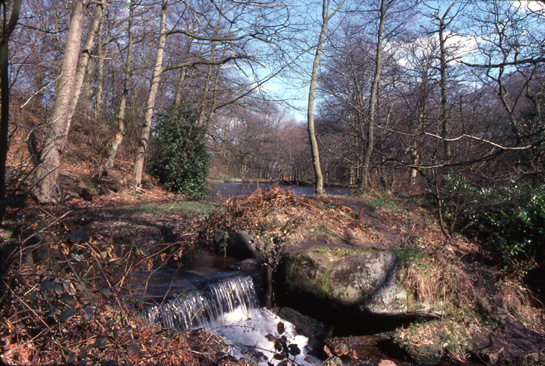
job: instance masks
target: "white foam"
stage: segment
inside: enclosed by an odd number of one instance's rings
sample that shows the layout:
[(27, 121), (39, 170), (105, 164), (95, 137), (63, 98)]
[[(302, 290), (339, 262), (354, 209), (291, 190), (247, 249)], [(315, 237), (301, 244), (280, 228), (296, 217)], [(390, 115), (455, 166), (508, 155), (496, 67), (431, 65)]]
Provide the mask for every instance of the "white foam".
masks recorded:
[[(267, 359), (263, 359), (257, 360), (259, 365), (267, 365), (267, 360), (272, 361), (274, 354), (274, 343), (266, 339), (266, 335), (271, 334), (279, 339), (280, 336), (277, 331), (277, 326), (278, 322), (283, 322), (285, 329), (283, 335), (285, 335), (289, 344), (296, 344), (302, 352), (294, 358), (297, 365), (312, 365), (305, 361), (308, 338), (297, 334), (294, 325), (279, 317), (269, 310), (264, 308), (256, 308), (246, 311), (240, 308), (236, 308), (233, 312), (223, 314), (208, 330), (222, 337), (230, 346), (229, 352), (235, 357), (242, 358), (261, 352)], [(289, 358), (293, 360), (293, 355)]]

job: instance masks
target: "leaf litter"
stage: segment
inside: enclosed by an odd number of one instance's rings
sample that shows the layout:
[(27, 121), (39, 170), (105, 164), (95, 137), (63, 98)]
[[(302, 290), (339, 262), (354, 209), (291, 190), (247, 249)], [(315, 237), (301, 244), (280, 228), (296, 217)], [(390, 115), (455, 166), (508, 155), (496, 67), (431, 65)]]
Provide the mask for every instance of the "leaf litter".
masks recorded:
[(260, 189), (249, 195), (234, 196), (225, 201), (218, 209), (211, 214), (204, 226), (209, 239), (213, 237), (215, 230), (242, 231), (248, 231), (256, 240), (265, 244), (279, 244), (296, 246), (299, 242), (308, 239), (320, 239), (333, 242), (371, 246), (380, 244), (383, 238), (373, 227), (348, 207), (343, 205), (339, 201), (328, 197), (306, 196), (297, 195), (291, 190), (282, 189), (278, 187), (273, 187), (265, 191)]
[[(141, 299), (123, 294), (124, 278), (133, 268), (148, 265), (152, 258), (138, 251), (136, 246), (127, 245), (123, 250), (114, 250), (112, 244), (93, 239), (89, 242), (69, 245), (61, 241), (34, 245), (20, 246), (9, 259), (11, 265), (2, 278), (0, 284), (2, 291), (0, 302), (0, 359), (3, 364), (14, 365), (41, 365), (66, 364), (89, 365), (101, 364), (118, 365), (212, 365), (220, 361), (227, 365), (239, 365), (243, 364), (228, 356), (226, 343), (218, 336), (199, 330), (180, 331), (162, 328), (149, 322), (143, 315)], [(33, 261), (31, 257), (39, 257), (40, 261)]]

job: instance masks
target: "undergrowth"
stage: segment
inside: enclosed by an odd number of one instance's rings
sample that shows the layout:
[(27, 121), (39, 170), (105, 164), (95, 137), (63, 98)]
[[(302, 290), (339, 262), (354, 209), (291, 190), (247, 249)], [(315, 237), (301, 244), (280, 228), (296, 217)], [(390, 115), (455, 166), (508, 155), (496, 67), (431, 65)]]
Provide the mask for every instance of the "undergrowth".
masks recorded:
[(411, 217), (385, 210), (379, 212), (385, 224), (395, 227), (398, 233), (406, 238), (405, 245), (398, 249), (392, 249), (404, 262), (400, 280), (407, 292), (409, 311), (415, 311), (428, 316), (427, 320), (418, 321), (395, 331), (393, 339), (417, 361), (422, 363), (437, 362), (444, 357), (458, 362), (464, 362), (473, 354), (490, 363), (541, 365), (545, 360), (545, 349), (542, 344), (545, 339), (545, 314), (541, 306), (523, 284), (520, 278), (511, 272), (484, 265), (473, 259), (483, 257), (482, 248), (462, 236), (454, 235), (446, 237), (437, 222), (428, 222), (429, 213), (421, 208), (408, 209), (413, 213)]
[(402, 283), (410, 294), (409, 310), (430, 314), (431, 320), (417, 322), (407, 327), (397, 329), (394, 334), (394, 340), (399, 344), (419, 363), (436, 363), (444, 356), (459, 362), (465, 362), (472, 351), (473, 339), (480, 328), (481, 319), (474, 305), (477, 298), (484, 296), (470, 275), (450, 258), (442, 253), (427, 253), (422, 250), (409, 252), (417, 254), (406, 261), (402, 274)]
[(545, 266), (545, 190), (542, 186), (520, 185), (497, 187), (476, 186), (460, 175), (454, 174), (444, 175), (438, 199), (438, 206), (443, 209), (441, 213), (448, 225), (451, 232), (457, 230), (475, 238), (479, 239), (481, 245), (499, 264), (513, 272), (523, 275), (537, 266)]
[(138, 268), (149, 268), (156, 262), (163, 262), (180, 256), (180, 243), (166, 245), (151, 254), (146, 253), (145, 249), (135, 245), (116, 245), (94, 238), (86, 242), (72, 241), (69, 236), (63, 238), (66, 229), (60, 220), (53, 217), (46, 217), (39, 221), (50, 223), (39, 225), (42, 229), (24, 237), (19, 234), (2, 243), (3, 255), (3, 274), (0, 285), (2, 290), (0, 301), (0, 338), (1, 362), (9, 365), (66, 364), (90, 365), (109, 363), (117, 364), (210, 365), (222, 361), (226, 364), (242, 364), (225, 354), (226, 344), (216, 336), (199, 330), (183, 331), (162, 328), (149, 322), (142, 314), (143, 299), (125, 291), (130, 274)]
[(456, 261), (448, 255), (435, 253), (405, 266), (402, 276), (403, 286), (411, 293), (412, 310), (429, 314), (430, 318), (395, 330), (393, 339), (419, 363), (436, 363), (443, 358), (448, 358), (458, 362), (465, 362), (472, 355), (476, 355), (485, 361), (493, 363), (499, 362), (506, 365), (542, 365), (545, 360), (545, 350), (543, 343), (545, 332), (545, 314), (537, 305), (530, 292), (516, 278), (499, 276), (483, 268), (470, 268)]
[[(491, 361), (500, 356), (505, 357), (505, 364), (524, 364), (514, 363), (520, 351), (525, 358), (529, 350), (541, 352), (538, 345), (545, 334), (545, 316), (543, 310), (538, 307), (531, 294), (519, 281), (511, 277), (502, 277), (485, 267), (471, 266), (459, 261), (450, 253), (433, 250), (415, 260), (406, 262), (402, 275), (402, 283), (411, 295), (409, 308), (430, 315), (430, 320), (417, 322), (409, 326), (397, 329), (394, 333), (394, 340), (404, 348), (419, 363), (437, 362), (444, 357), (463, 363), (472, 355), (479, 355), (482, 359)], [(517, 351), (521, 344), (513, 341), (513, 337), (535, 337), (537, 343), (531, 345), (527, 343)], [(545, 352), (538, 357), (538, 363), (525, 362), (529, 365), (538, 365), (545, 360)], [(482, 347), (488, 339), (494, 339), (494, 346)], [(509, 342), (511, 349), (502, 349), (501, 342)], [(474, 345), (479, 344), (478, 350)]]

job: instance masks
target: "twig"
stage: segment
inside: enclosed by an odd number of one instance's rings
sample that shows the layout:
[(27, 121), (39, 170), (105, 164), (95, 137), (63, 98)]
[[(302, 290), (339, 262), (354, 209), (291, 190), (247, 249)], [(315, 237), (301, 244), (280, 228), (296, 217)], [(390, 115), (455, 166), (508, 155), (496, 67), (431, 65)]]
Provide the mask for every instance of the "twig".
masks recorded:
[(24, 240), (23, 239), (22, 246), (32, 238), (40, 234), (46, 230), (49, 230), (49, 228), (63, 219), (68, 215), (72, 213), (74, 211), (67, 211), (67, 212), (58, 218), (56, 219), (48, 225), (40, 230), (40, 231), (34, 233)]
[(57, 80), (62, 76), (62, 72), (57, 78), (53, 80), (37, 91), (27, 99), (27, 101), (22, 105), (18, 108), (21, 110), (37, 95), (47, 88), (53, 84), (57, 82)]
[(450, 142), (455, 142), (466, 138), (474, 140), (488, 144), (498, 149), (506, 151), (513, 151), (526, 150), (536, 146), (544, 142), (545, 142), (545, 139), (537, 140), (527, 145), (523, 146), (503, 146), (492, 141), (472, 135), (464, 134), (454, 138), (446, 138), (429, 132), (425, 132), (425, 136), (426, 135), (445, 141)]
[(15, 291), (8, 285), (6, 284), (7, 287), (10, 291), (17, 299), (23, 305), (29, 309), (45, 326), (49, 331), (52, 331), (52, 329), (31, 307), (19, 297)]

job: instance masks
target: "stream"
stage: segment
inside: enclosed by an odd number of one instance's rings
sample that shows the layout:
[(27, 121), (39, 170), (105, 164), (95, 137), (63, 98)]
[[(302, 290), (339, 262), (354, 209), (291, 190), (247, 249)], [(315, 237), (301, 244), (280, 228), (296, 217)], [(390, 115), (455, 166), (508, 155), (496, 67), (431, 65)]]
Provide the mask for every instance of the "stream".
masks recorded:
[[(323, 352), (324, 338), (314, 339), (313, 334), (299, 335), (296, 330), (305, 324), (295, 324), (277, 315), (278, 309), (274, 311), (261, 306), (259, 297), (254, 286), (256, 272), (240, 271), (241, 267), (249, 267), (236, 259), (213, 254), (199, 250), (187, 256), (182, 265), (176, 268), (166, 266), (149, 271), (136, 273), (130, 282), (130, 292), (146, 296), (146, 315), (151, 321), (170, 328), (185, 329), (203, 328), (220, 336), (230, 345), (229, 352), (240, 359), (250, 360), (260, 365), (266, 365), (274, 358), (274, 343), (266, 339), (266, 335), (271, 334), (278, 338), (277, 323), (283, 322), (288, 344), (296, 344), (301, 353), (295, 359), (296, 365), (317, 365), (327, 357)], [(357, 352), (359, 360), (345, 360), (344, 365), (378, 365), (381, 360), (393, 360), (397, 366), (413, 366), (385, 334), (343, 336), (332, 338), (330, 332), (329, 341), (347, 343)], [(440, 365), (453, 365), (443, 361)], [(280, 314), (289, 314), (281, 309)], [(309, 345), (314, 345), (317, 349), (311, 349)], [(275, 360), (273, 364), (280, 362)]]
[[(264, 307), (266, 282), (262, 263), (254, 259), (242, 260), (218, 255), (202, 250), (195, 250), (189, 253), (185, 252), (181, 264), (163, 265), (148, 271), (143, 270), (133, 274), (128, 287), (129, 295), (143, 298), (145, 302), (145, 316), (152, 322), (171, 328), (184, 329), (203, 328), (222, 337), (229, 346), (229, 353), (252, 364), (265, 365), (278, 365), (281, 361), (275, 359), (275, 339), (285, 336), (287, 346), (297, 348), (302, 353), (289, 358), (295, 361), (294, 365), (318, 365), (327, 358), (324, 347), (327, 343), (332, 350), (336, 344), (345, 343), (357, 353), (359, 359), (353, 360), (343, 357), (343, 365), (393, 365), (382, 360), (391, 360), (398, 366), (412, 366), (416, 364), (392, 342), (388, 332), (401, 324), (388, 323), (388, 319), (373, 318), (362, 322), (341, 324), (334, 322), (333, 318), (317, 320), (309, 316), (316, 305), (296, 306), (305, 304), (304, 299), (290, 298), (289, 304), (281, 302), (281, 293), (273, 294), (273, 305), (280, 307), (271, 309)], [(240, 193), (249, 194), (260, 188), (265, 189), (268, 185), (229, 183), (216, 184), (216, 194), (221, 200)], [(312, 194), (315, 190), (311, 187), (293, 187), (294, 194)], [(328, 189), (329, 194), (344, 195), (349, 193), (348, 189)], [(280, 335), (277, 326), (280, 321), (286, 330)], [(446, 360), (439, 364), (445, 366), (456, 365)], [(299, 309), (298, 313), (287, 305)]]

